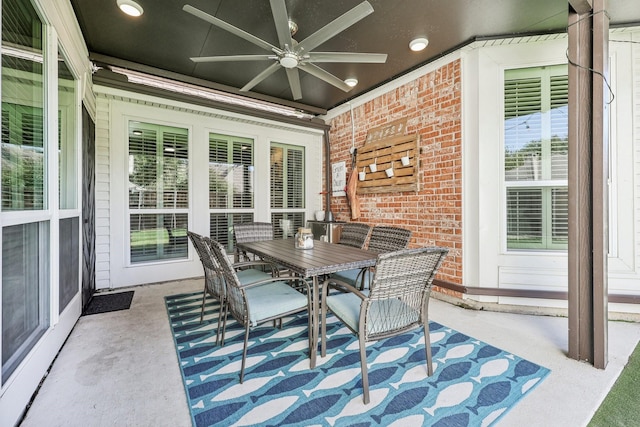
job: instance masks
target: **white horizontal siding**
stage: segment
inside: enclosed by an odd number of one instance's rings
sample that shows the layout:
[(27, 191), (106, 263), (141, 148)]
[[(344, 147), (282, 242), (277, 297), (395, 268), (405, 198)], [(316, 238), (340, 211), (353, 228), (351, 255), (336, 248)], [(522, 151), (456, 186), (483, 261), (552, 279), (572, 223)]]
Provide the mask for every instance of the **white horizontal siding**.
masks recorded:
[(96, 176), (95, 190), (96, 252), (96, 273), (95, 282), (97, 290), (110, 288), (110, 269), (109, 265), (110, 255), (110, 218), (109, 209), (110, 197), (109, 135), (109, 101), (101, 96), (96, 98), (96, 115), (95, 144), (96, 156), (95, 160)]

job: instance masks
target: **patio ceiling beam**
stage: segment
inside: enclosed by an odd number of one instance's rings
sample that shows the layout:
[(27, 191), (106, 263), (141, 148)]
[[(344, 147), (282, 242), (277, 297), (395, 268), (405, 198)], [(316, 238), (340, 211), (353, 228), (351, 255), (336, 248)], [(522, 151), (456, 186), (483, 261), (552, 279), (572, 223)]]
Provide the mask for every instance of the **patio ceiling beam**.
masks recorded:
[(576, 14), (585, 14), (590, 13), (593, 8), (593, 0), (568, 0), (570, 6)]

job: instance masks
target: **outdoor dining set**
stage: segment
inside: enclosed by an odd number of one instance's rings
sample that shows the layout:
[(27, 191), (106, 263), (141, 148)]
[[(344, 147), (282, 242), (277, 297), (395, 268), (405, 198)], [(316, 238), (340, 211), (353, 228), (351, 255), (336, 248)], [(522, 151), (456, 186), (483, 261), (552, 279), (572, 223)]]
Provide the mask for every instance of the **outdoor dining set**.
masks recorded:
[(449, 249), (439, 247), (407, 248), (412, 232), (402, 228), (352, 222), (343, 224), (339, 241), (335, 243), (317, 240), (306, 246), (297, 245), (294, 238), (275, 240), (272, 224), (263, 222), (234, 224), (235, 251), (232, 260), (221, 243), (191, 231), (187, 232), (204, 267), (205, 283), (200, 320), (204, 318), (206, 301), (210, 296), (219, 302), (216, 344), (223, 346), (225, 341), (225, 331), (229, 315), (244, 328), (244, 342), (240, 374), (241, 384), (244, 378), (250, 332), (259, 325), (271, 321), (275, 327), (282, 326), (282, 318), (298, 313), (308, 312), (308, 345), (310, 368), (315, 369), (319, 342), (321, 357), (325, 357), (327, 344), (326, 324), (328, 313), (332, 314), (358, 337), (364, 402), (369, 404), (366, 343), (402, 334), (417, 328), (423, 327), (427, 375), (433, 373), (428, 322), (428, 302), (433, 279)]

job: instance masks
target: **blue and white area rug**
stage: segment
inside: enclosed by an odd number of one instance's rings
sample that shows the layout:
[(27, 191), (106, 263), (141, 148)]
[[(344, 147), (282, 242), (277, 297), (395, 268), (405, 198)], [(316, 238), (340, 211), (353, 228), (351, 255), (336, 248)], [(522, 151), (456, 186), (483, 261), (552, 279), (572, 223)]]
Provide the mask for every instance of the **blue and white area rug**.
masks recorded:
[(307, 318), (303, 315), (284, 318), (282, 329), (273, 328), (270, 322), (251, 331), (244, 382), (239, 384), (239, 372), (245, 330), (235, 323), (228, 324), (225, 347), (215, 346), (218, 311), (218, 303), (211, 302), (207, 305), (204, 323), (199, 322), (202, 293), (190, 293), (166, 297), (167, 308), (194, 426), (422, 426), (488, 426), (495, 422), (545, 378), (550, 370), (434, 322), (430, 326), (434, 373), (430, 378), (426, 374), (424, 341), (421, 330), (373, 343), (368, 346), (368, 359), (371, 402), (363, 405), (358, 340), (332, 315), (327, 326), (328, 343), (327, 356), (318, 360), (316, 369), (310, 370), (307, 349)]

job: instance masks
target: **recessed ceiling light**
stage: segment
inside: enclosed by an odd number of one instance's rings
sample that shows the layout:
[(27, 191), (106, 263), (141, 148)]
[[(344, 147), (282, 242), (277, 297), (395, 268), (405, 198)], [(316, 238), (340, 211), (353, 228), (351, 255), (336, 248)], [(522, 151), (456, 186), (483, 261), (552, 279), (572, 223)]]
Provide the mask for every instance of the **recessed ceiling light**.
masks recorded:
[(420, 51), (424, 50), (427, 46), (429, 42), (427, 38), (416, 38), (409, 43), (409, 46), (412, 51)]
[(132, 0), (117, 0), (117, 4), (120, 9), (125, 13), (131, 16), (137, 17), (143, 14), (143, 8), (139, 4)]
[(345, 82), (348, 86), (353, 87), (357, 85), (358, 84), (358, 80), (354, 78), (349, 78), (345, 80)]

